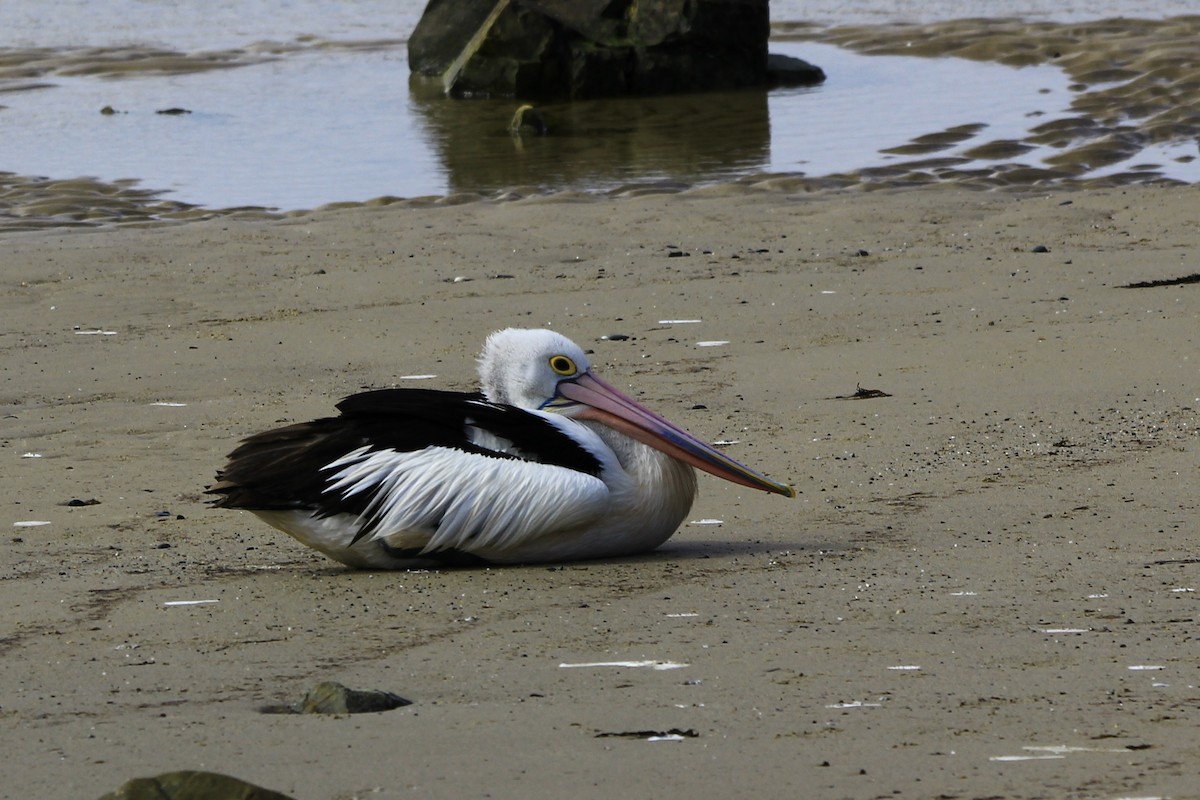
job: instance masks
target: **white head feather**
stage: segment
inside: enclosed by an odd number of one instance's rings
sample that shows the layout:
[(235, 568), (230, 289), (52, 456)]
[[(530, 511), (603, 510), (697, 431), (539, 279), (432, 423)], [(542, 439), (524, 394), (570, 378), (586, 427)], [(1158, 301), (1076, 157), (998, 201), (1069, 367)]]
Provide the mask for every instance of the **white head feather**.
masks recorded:
[[(495, 332), (488, 337), (478, 360), (482, 391), (488, 400), (528, 409), (538, 409), (554, 397), (557, 384), (562, 380), (585, 372), (590, 366), (583, 349), (564, 336), (554, 331), (543, 329), (520, 329), (510, 328)], [(569, 363), (574, 370), (568, 373), (561, 368)]]

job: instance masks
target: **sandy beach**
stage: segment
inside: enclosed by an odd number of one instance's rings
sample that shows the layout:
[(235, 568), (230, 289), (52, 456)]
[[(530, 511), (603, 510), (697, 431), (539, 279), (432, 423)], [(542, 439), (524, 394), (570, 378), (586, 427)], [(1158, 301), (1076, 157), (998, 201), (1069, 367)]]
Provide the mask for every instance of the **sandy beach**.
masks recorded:
[[(777, 41), (833, 45), (864, 54), (1058, 67), (1071, 81), (1069, 113), (1033, 113), (1023, 136), (993, 134), (985, 119), (930, 130), (891, 142), (884, 167), (746, 175), (717, 186), (655, 170), (588, 192), (507, 178), (460, 194), (332, 203), (312, 211), (197, 206), (168, 196), (156, 183), (0, 167), (0, 284), (2, 545), (0, 549), (0, 743), (7, 757), (0, 798), (95, 800), (135, 778), (188, 769), (220, 772), (299, 799), (400, 798), (1183, 798), (1200, 794), (1198, 481), (1200, 469), (1200, 185), (1186, 184), (1197, 157), (1200, 17), (1053, 21), (1058, 6), (1006, 10), (1025, 19), (941, 19), (959, 5), (893, 2), (934, 16), (913, 26), (871, 16), (878, 4), (805, 4), (775, 24)], [(390, 573), (347, 570), (244, 513), (210, 509), (203, 492), (242, 436), (331, 413), (339, 398), (373, 386), (475, 388), (474, 357), (488, 332), (510, 326), (555, 328), (583, 345), (605, 378), (738, 459), (797, 488), (797, 499), (770, 496), (705, 477), (688, 523), (656, 553), (608, 562)], [(238, 26), (187, 23), (211, 5), (171, 4), (183, 20), (153, 28), (115, 12), (114, 41), (9, 41), (0, 73), (13, 130), (38, 116), (16, 107), (22, 92), (66, 92), (81, 75), (124, 88), (144, 76), (217, 73), (337, 44), (307, 35), (320, 3)], [(278, 715), (321, 681), (399, 694), (412, 704), (376, 715)], [(347, 16), (326, 21), (351, 50), (361, 47), (357, 4), (327, 4)], [(746, 136), (708, 116), (720, 155)], [(764, 104), (752, 147), (774, 147)], [(255, 46), (255, 24), (288, 41)], [(711, 151), (677, 146), (683, 163)], [(220, 28), (248, 41), (211, 42)], [(448, 189), (480, 182), (470, 169)]]
[[(1200, 286), (1168, 282), (1200, 271), (1197, 186), (988, 193), (952, 187), (813, 193), (783, 181), (601, 199), (562, 195), (505, 202), (434, 200), (330, 210), (288, 218), (21, 232), (4, 236), (2, 494), (9, 533), (0, 552), (1, 655), (6, 797), (95, 798), (135, 777), (182, 769), (221, 771), (298, 798), (800, 797), (1186, 797), (1199, 786), (1196, 491), (1200, 470)], [(763, 495), (704, 477), (689, 523), (657, 553), (621, 561), (415, 573), (356, 573), (314, 554), (246, 514), (208, 509), (201, 493), (237, 439), (270, 426), (329, 414), (336, 399), (367, 386), (473, 387), (473, 356), (486, 333), (505, 326), (551, 326), (584, 344), (608, 379), (738, 458), (798, 487), (798, 500)], [(293, 702), (323, 680), (399, 693), (413, 704), (387, 713), (349, 716), (265, 715), (261, 706)], [(861, 388), (889, 396), (848, 400)]]

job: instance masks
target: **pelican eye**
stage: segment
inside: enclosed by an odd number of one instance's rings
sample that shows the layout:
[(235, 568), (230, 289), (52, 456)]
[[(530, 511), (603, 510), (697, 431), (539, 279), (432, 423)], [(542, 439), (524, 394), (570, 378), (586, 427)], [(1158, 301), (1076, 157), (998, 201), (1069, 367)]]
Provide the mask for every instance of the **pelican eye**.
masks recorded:
[(578, 370), (575, 363), (570, 357), (563, 355), (554, 355), (549, 360), (549, 364), (552, 370), (557, 374), (563, 376), (570, 376), (576, 374)]

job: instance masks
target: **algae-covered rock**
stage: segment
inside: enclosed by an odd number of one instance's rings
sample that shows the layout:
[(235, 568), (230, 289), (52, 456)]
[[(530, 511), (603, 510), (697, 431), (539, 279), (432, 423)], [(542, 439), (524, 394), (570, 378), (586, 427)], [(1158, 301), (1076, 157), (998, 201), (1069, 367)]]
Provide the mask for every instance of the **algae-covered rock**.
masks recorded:
[(548, 131), (548, 126), (542, 112), (533, 106), (525, 103), (517, 109), (512, 118), (509, 125), (509, 132), (517, 136), (526, 135), (545, 135)]
[[(639, 95), (731, 89), (768, 85), (767, 49), (769, 13), (767, 0), (486, 0), (430, 0), (408, 43), (410, 69), (417, 78), (413, 85), (419, 92), (423, 81), (437, 91), (457, 96), (513, 96), (530, 99)], [(819, 70), (807, 74), (815, 83), (824, 78)]]
[(99, 800), (294, 800), (290, 796), (252, 784), (231, 776), (212, 772), (185, 770), (161, 774), (157, 776), (132, 779), (114, 791), (103, 796)]

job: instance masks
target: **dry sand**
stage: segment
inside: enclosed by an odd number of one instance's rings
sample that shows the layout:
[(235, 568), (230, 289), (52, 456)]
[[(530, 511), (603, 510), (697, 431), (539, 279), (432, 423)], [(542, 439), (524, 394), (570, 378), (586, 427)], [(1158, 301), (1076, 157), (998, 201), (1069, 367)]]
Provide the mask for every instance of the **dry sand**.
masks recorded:
[[(222, 771), (305, 800), (358, 797), (1193, 797), (1200, 786), (1197, 501), (1200, 455), (1200, 284), (1124, 289), (1120, 285), (1200, 272), (1200, 187), (1114, 188), (1032, 195), (945, 189), (807, 195), (778, 182), (769, 190), (730, 187), (637, 197), (363, 207), (270, 221), (223, 220), (101, 230), (44, 230), (6, 235), (2, 283), (4, 524), (0, 587), (4, 797), (95, 798), (133, 777), (186, 768)], [(207, 509), (200, 493), (239, 436), (329, 412), (337, 398), (370, 385), (472, 386), (474, 353), (487, 331), (510, 325), (556, 327), (594, 350), (597, 367), (655, 408), (800, 491), (791, 501), (704, 478), (693, 521), (655, 554), (614, 562), (415, 573), (349, 572), (243, 514)], [(383, 714), (330, 717), (261, 715), (261, 705), (294, 701), (323, 679), (400, 693), (414, 704)], [(561, 665), (619, 661), (673, 662), (677, 668)], [(639, 732), (676, 730), (683, 741), (647, 741)], [(862, 386), (891, 396), (841, 400)]]

